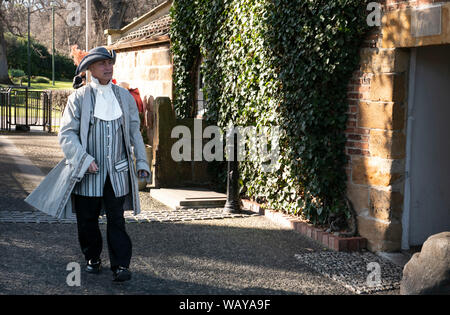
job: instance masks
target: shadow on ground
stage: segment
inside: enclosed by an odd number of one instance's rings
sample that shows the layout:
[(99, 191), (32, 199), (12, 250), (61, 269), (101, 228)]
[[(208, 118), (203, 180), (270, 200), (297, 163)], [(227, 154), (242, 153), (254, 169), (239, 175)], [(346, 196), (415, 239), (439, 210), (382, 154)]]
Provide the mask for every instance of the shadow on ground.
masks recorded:
[[(68, 286), (66, 282), (67, 277), (72, 270), (66, 271), (67, 263), (78, 262), (83, 267), (84, 261), (78, 246), (76, 224), (24, 224), (0, 223), (0, 294), (253, 294), (257, 295), (286, 294), (352, 294), (348, 290), (299, 263), (294, 255), (300, 252), (321, 250), (318, 244), (292, 231), (281, 229), (261, 217), (252, 218), (197, 221), (186, 223), (135, 223), (126, 225), (133, 243), (133, 256), (131, 266), (133, 278), (130, 282), (121, 284), (112, 283), (106, 244), (105, 238), (102, 256), (104, 267), (102, 274), (94, 276), (81, 271), (81, 286)], [(106, 226), (101, 226), (104, 239)]]

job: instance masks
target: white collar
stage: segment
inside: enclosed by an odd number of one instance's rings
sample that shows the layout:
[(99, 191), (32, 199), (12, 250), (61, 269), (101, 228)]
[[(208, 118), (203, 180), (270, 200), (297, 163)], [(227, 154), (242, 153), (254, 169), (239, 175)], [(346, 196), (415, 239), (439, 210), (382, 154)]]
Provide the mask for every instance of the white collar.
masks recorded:
[(91, 76), (91, 80), (92, 80), (90, 83), (92, 88), (101, 90), (103, 91), (111, 88), (111, 79), (106, 85), (100, 84), (100, 83), (98, 79), (93, 76)]
[(95, 106), (94, 111), (94, 116), (102, 120), (109, 121), (114, 120), (122, 116), (122, 111), (119, 103), (118, 102), (112, 89), (112, 84), (110, 80), (106, 85), (99, 84), (99, 80), (92, 76), (92, 80), (90, 83), (92, 88), (97, 91)]

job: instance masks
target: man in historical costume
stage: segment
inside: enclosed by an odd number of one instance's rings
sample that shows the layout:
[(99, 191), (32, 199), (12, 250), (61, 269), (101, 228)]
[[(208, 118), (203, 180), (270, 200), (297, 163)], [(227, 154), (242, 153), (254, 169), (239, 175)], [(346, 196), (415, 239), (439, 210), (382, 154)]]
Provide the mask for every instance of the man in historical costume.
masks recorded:
[(91, 273), (98, 273), (101, 269), (102, 236), (97, 222), (102, 209), (107, 215), (107, 241), (110, 261), (114, 281), (124, 281), (132, 278), (129, 268), (132, 251), (132, 243), (125, 229), (124, 210), (134, 210), (135, 215), (140, 212), (138, 178), (150, 180), (150, 171), (140, 130), (140, 123), (137, 106), (133, 97), (127, 90), (111, 83), (116, 53), (103, 47), (98, 47), (89, 51), (77, 67), (76, 75), (87, 70), (91, 73), (92, 82), (86, 84), (70, 95), (63, 116), (59, 134), (59, 141), (65, 157), (46, 177), (40, 184), (24, 201), (42, 211), (58, 218), (67, 218), (75, 210), (77, 222), (79, 242), (87, 263), (86, 270)]

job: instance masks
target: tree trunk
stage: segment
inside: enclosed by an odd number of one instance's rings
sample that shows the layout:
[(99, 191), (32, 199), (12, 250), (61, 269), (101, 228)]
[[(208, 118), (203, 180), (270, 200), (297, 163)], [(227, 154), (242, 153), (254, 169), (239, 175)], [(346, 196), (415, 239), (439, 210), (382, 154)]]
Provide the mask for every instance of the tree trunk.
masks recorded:
[(111, 2), (110, 0), (111, 10), (111, 14), (109, 20), (109, 28), (114, 29), (120, 29), (122, 25), (124, 14), (126, 10), (126, 3), (123, 2), (125, 1), (119, 0), (112, 0)]
[(108, 2), (99, 0), (92, 0), (93, 9), (92, 11), (94, 23), (95, 31), (95, 41), (96, 45), (103, 45), (105, 40), (103, 33), (105, 29), (109, 28), (116, 29), (120, 29), (122, 25), (127, 6), (124, 0), (112, 0)]
[(10, 79), (8, 73), (8, 67), (6, 49), (6, 42), (4, 38), (3, 29), (0, 25), (0, 82), (1, 84), (5, 84), (12, 85), (13, 83)]

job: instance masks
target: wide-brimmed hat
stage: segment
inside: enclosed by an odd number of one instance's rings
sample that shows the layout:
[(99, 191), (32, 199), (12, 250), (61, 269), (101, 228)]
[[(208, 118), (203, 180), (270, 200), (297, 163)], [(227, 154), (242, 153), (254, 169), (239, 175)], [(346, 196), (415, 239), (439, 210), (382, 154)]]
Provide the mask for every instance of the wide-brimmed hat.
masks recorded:
[(97, 61), (103, 60), (106, 59), (112, 59), (114, 64), (115, 63), (116, 57), (116, 52), (113, 50), (108, 50), (104, 47), (100, 46), (92, 49), (89, 52), (81, 61), (76, 70), (75, 75), (77, 75), (81, 72), (87, 70), (88, 66)]

